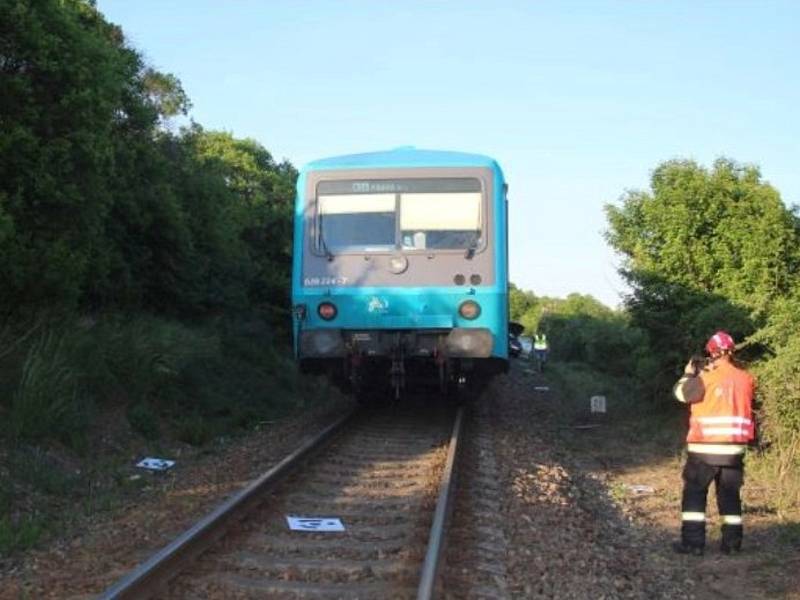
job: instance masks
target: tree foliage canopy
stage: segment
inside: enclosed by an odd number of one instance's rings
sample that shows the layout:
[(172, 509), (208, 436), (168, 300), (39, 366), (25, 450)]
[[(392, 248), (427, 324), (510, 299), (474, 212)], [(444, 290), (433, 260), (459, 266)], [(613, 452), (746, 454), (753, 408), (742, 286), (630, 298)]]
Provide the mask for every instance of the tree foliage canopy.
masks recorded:
[(642, 332), (630, 326), (629, 320), (625, 314), (607, 307), (590, 295), (573, 293), (564, 298), (538, 297), (533, 292), (521, 290), (511, 283), (509, 300), (511, 320), (521, 323), (528, 333), (547, 333), (552, 355), (555, 359), (568, 362), (583, 362), (602, 372), (614, 375), (624, 375), (640, 358), (643, 336)]
[(606, 207), (609, 226), (607, 238), (612, 247), (625, 257), (624, 274), (637, 293), (656, 277), (694, 293), (720, 296), (761, 316), (775, 299), (784, 296), (797, 282), (800, 263), (800, 250), (797, 217), (783, 205), (779, 193), (762, 179), (757, 167), (736, 165), (732, 160), (718, 159), (710, 171), (691, 161), (669, 161), (658, 166), (652, 174), (650, 192), (635, 191), (625, 194), (621, 207), (610, 205)]
[(107, 22), (89, 0), (0, 0), (0, 197), (0, 311), (10, 313), (22, 306), (31, 311), (56, 306), (94, 310), (106, 308), (144, 309), (164, 313), (195, 315), (232, 307), (285, 305), (290, 265), (291, 196), (297, 173), (288, 162), (276, 163), (267, 150), (253, 140), (239, 140), (227, 133), (206, 131), (195, 124), (175, 134), (163, 126), (173, 116), (188, 113), (190, 101), (176, 76), (154, 70), (127, 44), (120, 28)]
[(621, 206), (607, 205), (608, 242), (625, 259), (622, 272), (633, 289), (626, 303), (634, 325), (646, 332), (656, 360), (647, 379), (655, 383), (653, 390), (664, 389), (689, 354), (702, 348), (703, 342), (718, 329), (729, 330), (744, 348), (740, 355), (748, 361), (758, 361), (757, 368), (762, 374), (762, 396), (772, 424), (800, 431), (800, 393), (795, 383), (799, 374), (795, 358), (800, 355), (800, 341), (788, 332), (800, 330), (800, 221), (795, 210), (785, 207), (777, 190), (762, 179), (758, 168), (719, 158), (709, 170), (691, 161), (676, 160), (663, 163), (653, 171), (650, 191), (632, 191), (623, 196)]

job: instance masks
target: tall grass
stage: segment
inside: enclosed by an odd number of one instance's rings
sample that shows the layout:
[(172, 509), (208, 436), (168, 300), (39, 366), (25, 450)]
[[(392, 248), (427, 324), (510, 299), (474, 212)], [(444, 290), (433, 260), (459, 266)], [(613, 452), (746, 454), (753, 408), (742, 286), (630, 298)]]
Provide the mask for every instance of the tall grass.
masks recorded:
[(0, 556), (7, 555), (14, 551), (20, 550), (24, 550), (33, 546), (37, 543), (46, 529), (46, 525), (44, 519), (38, 515), (32, 515), (23, 517), (16, 521), (9, 516), (0, 516)]
[(589, 410), (591, 396), (605, 396), (607, 400), (607, 411), (619, 414), (628, 414), (639, 411), (642, 402), (638, 402), (634, 390), (631, 386), (628, 378), (601, 372), (587, 363), (581, 362), (563, 362), (557, 361), (547, 365), (547, 374), (556, 381), (560, 389), (569, 400), (569, 405), (559, 409), (582, 412)]
[(61, 331), (54, 330), (41, 335), (30, 347), (23, 364), (20, 380), (12, 396), (9, 420), (13, 437), (22, 440), (38, 440), (52, 435), (76, 448), (84, 444), (86, 427), (89, 421), (90, 406), (82, 398), (79, 385), (81, 374), (75, 364), (69, 339)]
[(303, 408), (329, 395), (327, 386), (312, 385), (298, 376), (287, 347), (275, 347), (271, 325), (259, 319), (227, 318), (195, 326), (142, 314), (132, 318), (112, 314), (98, 319), (87, 318), (43, 327), (44, 332), (21, 348), (20, 359), (0, 361), (1, 387), (9, 390), (8, 430), (13, 440), (33, 442), (56, 438), (78, 450), (84, 449), (94, 413), (111, 406), (124, 407), (131, 427), (149, 441), (159, 438), (165, 431), (192, 444), (202, 444), (216, 436)]
[(217, 336), (200, 328), (191, 328), (178, 322), (147, 316), (132, 319), (108, 318), (97, 323), (92, 334), (95, 358), (92, 364), (85, 367), (96, 388), (104, 388), (107, 393), (109, 383), (126, 399), (135, 402), (143, 401), (158, 396), (163, 387), (175, 380), (184, 369), (195, 361), (217, 354), (219, 350), (219, 340)]
[[(93, 473), (109, 473), (108, 460), (130, 461), (125, 443), (114, 456), (88, 453), (98, 439), (119, 432), (127, 440), (126, 426), (141, 436), (132, 438), (137, 452), (155, 450), (165, 437), (199, 446), (299, 410), (305, 410), (336, 397), (320, 379), (299, 378), (287, 345), (276, 345), (270, 324), (261, 319), (226, 317), (211, 322), (188, 324), (145, 315), (134, 316), (109, 315), (99, 318), (67, 319), (45, 323), (25, 340), (13, 334), (14, 348), (0, 356), (0, 446), (0, 456), (10, 457), (0, 463), (0, 555), (33, 546), (56, 530), (69, 525), (70, 517), (84, 503), (93, 510), (113, 502), (118, 489), (130, 484), (127, 476), (112, 480), (105, 476), (94, 479)], [(126, 414), (127, 420), (110, 432), (93, 426), (93, 418), (105, 412), (113, 415)], [(75, 451), (68, 456), (52, 442), (59, 441)], [(77, 462), (81, 465), (80, 473), (61, 465)]]
[(156, 399), (192, 361), (220, 352), (218, 340), (214, 335), (173, 322), (153, 317), (140, 317), (130, 320), (118, 317), (97, 321), (53, 325), (29, 345), (12, 395), (9, 418), (11, 434), (16, 440), (37, 441), (49, 437), (58, 439), (79, 450), (84, 445), (94, 406), (118, 403), (134, 404)]
[(748, 470), (751, 476), (762, 486), (769, 489), (771, 502), (782, 516), (791, 511), (800, 511), (800, 477), (798, 473), (800, 466), (800, 432), (785, 430), (773, 432), (775, 439), (763, 452), (751, 454), (748, 461)]

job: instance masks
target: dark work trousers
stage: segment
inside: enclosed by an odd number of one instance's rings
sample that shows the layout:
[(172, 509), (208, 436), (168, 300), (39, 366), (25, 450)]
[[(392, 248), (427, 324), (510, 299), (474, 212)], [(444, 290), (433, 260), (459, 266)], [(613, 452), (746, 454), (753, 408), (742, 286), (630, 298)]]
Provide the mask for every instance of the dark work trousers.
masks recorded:
[[(705, 547), (705, 513), (708, 489), (711, 481), (715, 481), (719, 514), (722, 521), (722, 547), (737, 549), (741, 547), (742, 534), (740, 489), (743, 483), (743, 465), (741, 456), (732, 457), (690, 453), (683, 471), (684, 486), (682, 500), (682, 511), (683, 515), (681, 533), (682, 542), (687, 546)], [(728, 463), (727, 465), (713, 464), (719, 462)]]

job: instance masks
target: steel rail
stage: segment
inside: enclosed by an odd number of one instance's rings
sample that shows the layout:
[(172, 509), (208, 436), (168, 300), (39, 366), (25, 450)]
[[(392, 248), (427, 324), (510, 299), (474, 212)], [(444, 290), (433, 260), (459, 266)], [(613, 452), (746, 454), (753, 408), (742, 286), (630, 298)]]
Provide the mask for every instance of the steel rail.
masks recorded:
[(318, 448), (355, 415), (355, 410), (348, 413), (326, 428), (321, 433), (304, 443), (275, 466), (252, 482), (175, 539), (97, 597), (102, 600), (120, 600), (130, 598), (140, 599), (154, 597), (170, 578), (178, 574), (180, 565), (193, 559), (224, 534), (225, 527), (244, 511), (258, 503), (262, 495), (296, 467), (298, 463), (311, 452)]
[(429, 537), (427, 552), (423, 565), (421, 578), (417, 594), (417, 600), (430, 600), (434, 597), (435, 587), (443, 553), (446, 530), (451, 511), (455, 485), (455, 463), (459, 447), (459, 440), (463, 425), (464, 407), (459, 407), (451, 436), (447, 457), (439, 489), (439, 494)]

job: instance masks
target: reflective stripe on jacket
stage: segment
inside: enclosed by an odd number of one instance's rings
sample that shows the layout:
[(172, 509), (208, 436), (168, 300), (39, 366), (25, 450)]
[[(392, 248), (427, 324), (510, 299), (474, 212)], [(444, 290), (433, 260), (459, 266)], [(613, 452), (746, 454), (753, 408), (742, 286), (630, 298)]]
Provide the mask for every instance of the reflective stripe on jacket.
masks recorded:
[[(736, 367), (728, 361), (723, 360), (715, 363), (712, 368), (705, 370), (689, 385), (688, 381), (680, 387), (684, 389), (690, 388), (693, 396), (702, 391), (702, 400), (691, 404), (690, 426), (686, 441), (692, 444), (745, 444), (754, 439), (755, 435), (752, 407), (755, 383), (753, 377), (745, 371)], [(676, 385), (676, 397), (680, 393)]]

